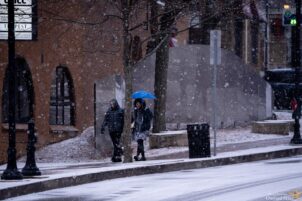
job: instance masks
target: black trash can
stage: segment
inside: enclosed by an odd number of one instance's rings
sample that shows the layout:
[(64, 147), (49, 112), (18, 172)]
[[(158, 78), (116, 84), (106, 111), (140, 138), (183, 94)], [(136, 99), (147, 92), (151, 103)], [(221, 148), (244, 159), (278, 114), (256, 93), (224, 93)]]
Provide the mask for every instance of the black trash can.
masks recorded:
[(210, 139), (209, 128), (209, 124), (205, 123), (201, 123), (203, 124), (189, 124), (188, 123), (187, 128), (189, 151), (189, 158), (194, 158), (209, 157), (211, 156), (210, 149)]

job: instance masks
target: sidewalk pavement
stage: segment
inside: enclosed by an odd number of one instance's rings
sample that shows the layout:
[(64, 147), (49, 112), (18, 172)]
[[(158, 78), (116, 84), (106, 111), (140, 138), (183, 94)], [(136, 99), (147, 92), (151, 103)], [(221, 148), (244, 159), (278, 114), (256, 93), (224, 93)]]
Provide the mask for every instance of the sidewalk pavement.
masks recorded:
[[(148, 174), (199, 168), (203, 168), (247, 162), (285, 157), (297, 155), (302, 155), (302, 145), (289, 145), (290, 136), (247, 142), (219, 145), (217, 149), (217, 155), (206, 158), (188, 159), (188, 148), (181, 149), (177, 152), (163, 154), (149, 155), (148, 160), (130, 163), (93, 162), (77, 163), (38, 163), (37, 165), (42, 173), (42, 176), (26, 177), (22, 180), (0, 180), (0, 200), (13, 197), (59, 188), (67, 187), (111, 179)], [(1, 175), (7, 165), (1, 165), (0, 169)], [(24, 163), (18, 163), (18, 167), (24, 167)]]

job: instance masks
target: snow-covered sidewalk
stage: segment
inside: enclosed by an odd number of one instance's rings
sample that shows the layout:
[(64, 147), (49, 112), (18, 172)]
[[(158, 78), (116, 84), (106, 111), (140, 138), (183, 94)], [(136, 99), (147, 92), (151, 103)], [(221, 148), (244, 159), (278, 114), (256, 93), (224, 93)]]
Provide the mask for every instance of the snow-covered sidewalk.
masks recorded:
[[(36, 163), (69, 163), (82, 162), (80, 163), (89, 162), (110, 162), (110, 157), (103, 156), (100, 151), (95, 148), (94, 141), (94, 131), (93, 127), (89, 127), (91, 128), (86, 129), (82, 134), (74, 138), (70, 139), (57, 143), (49, 145), (40, 149), (36, 151)], [(289, 142), (292, 135), (292, 133), (288, 136), (277, 135), (271, 134), (261, 134), (251, 133), (251, 127), (247, 126), (249, 127), (226, 129), (221, 129), (217, 130), (217, 147), (225, 146), (229, 144), (233, 145), (238, 143), (249, 142), (253, 142), (266, 140), (285, 139)], [(159, 155), (167, 155), (187, 151), (189, 147), (171, 147), (156, 149), (149, 149), (149, 145), (148, 140), (145, 144), (146, 146), (146, 155), (153, 158)], [(212, 131), (210, 131), (211, 144), (213, 147), (213, 140), (214, 136)], [(133, 150), (135, 150), (136, 143), (132, 142)], [(23, 157), (18, 162), (23, 162), (27, 159)]]
[[(98, 162), (110, 162), (110, 156), (104, 156), (100, 151), (95, 148), (94, 131), (93, 127), (89, 127), (80, 135), (74, 138), (46, 146), (36, 151), (36, 162), (40, 164), (45, 163), (55, 163), (53, 164), (62, 163), (75, 163)], [(288, 144), (293, 134), (292, 132), (288, 136), (271, 134), (264, 134), (252, 133), (250, 125), (245, 127), (241, 127), (221, 129), (217, 129), (217, 142), (218, 154), (219, 152), (219, 148), (224, 152), (229, 150), (222, 150), (224, 147), (233, 146), (233, 150), (248, 149), (250, 145), (259, 144), (258, 146), (253, 146), (250, 148), (263, 146), (264, 147), (272, 145), (277, 145)], [(168, 159), (168, 154), (176, 156), (179, 153), (183, 153), (188, 151), (188, 147), (170, 147), (155, 149), (149, 149), (149, 144), (147, 140), (145, 143), (146, 154), (147, 158), (155, 159), (159, 156), (166, 155)], [(283, 120), (287, 120), (291, 118), (291, 114), (287, 112), (275, 112), (277, 119)], [(213, 142), (214, 138), (212, 129), (210, 130), (211, 145), (213, 148)], [(136, 150), (136, 142), (132, 142), (132, 146), (134, 151)], [(17, 162), (25, 162), (26, 157), (22, 157)], [(180, 131), (168, 131), (171, 132), (182, 132)]]
[[(99, 151), (94, 148), (94, 129), (90, 127), (77, 137), (44, 147), (36, 152), (36, 160), (38, 168), (40, 168), (42, 175), (34, 178), (25, 178), (19, 181), (10, 181), (0, 180), (0, 194), (5, 198), (12, 195), (16, 196), (24, 194), (75, 185), (108, 179), (152, 173), (157, 173), (184, 169), (199, 168), (230, 164), (288, 156), (302, 154), (302, 146), (296, 146), (288, 145), (293, 134), (287, 136), (270, 134), (257, 134), (251, 132), (251, 127), (247, 127), (227, 129), (219, 129), (217, 132), (217, 155), (206, 158), (188, 159), (188, 147), (172, 147), (157, 149), (150, 149), (146, 145), (147, 161), (142, 162), (124, 163), (112, 163), (109, 157), (102, 157)], [(18, 169), (24, 167), (25, 156), (18, 160)], [(3, 164), (0, 168), (1, 173), (7, 166)], [(213, 140), (213, 132), (210, 131), (211, 142)], [(164, 155), (172, 157), (160, 157)], [(162, 158), (164, 160), (153, 160)], [(135, 141), (132, 146), (135, 147)]]
[[(190, 169), (203, 168), (240, 163), (252, 161), (263, 160), (289, 156), (300, 155), (302, 154), (302, 146), (278, 145), (280, 146), (273, 146), (234, 151), (230, 152), (220, 153), (219, 155), (206, 158), (187, 159), (189, 158), (162, 160), (152, 160), (140, 162), (128, 163), (117, 163), (95, 162), (57, 164), (55, 163), (42, 163), (38, 164), (42, 174), (41, 176), (31, 177), (20, 180), (12, 181), (0, 180), (0, 199), (2, 199), (49, 190), (52, 189), (78, 185), (111, 179), (140, 175), (145, 174), (158, 173), (174, 171)], [(19, 167), (23, 167), (24, 163), (17, 162)], [(0, 165), (0, 170), (3, 171), (5, 167)]]

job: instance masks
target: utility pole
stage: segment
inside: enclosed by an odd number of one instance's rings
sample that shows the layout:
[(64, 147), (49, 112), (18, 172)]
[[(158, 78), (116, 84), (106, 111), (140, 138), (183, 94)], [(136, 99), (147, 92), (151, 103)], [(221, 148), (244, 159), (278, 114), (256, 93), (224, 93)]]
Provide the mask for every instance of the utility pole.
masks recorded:
[(301, 107), (300, 92), (299, 88), (300, 76), (300, 72), (301, 60), (300, 55), (301, 57), (300, 50), (300, 36), (301, 10), (301, 0), (295, 0), (296, 4), (296, 20), (297, 22), (295, 26), (292, 26), (292, 67), (295, 68), (295, 83), (294, 96), (297, 102), (297, 107), (295, 112), (294, 110), (294, 114), (293, 116), (295, 121), (294, 126), (294, 135), (290, 143), (293, 144), (302, 144), (302, 142), (300, 132), (300, 122), (299, 122), (301, 114)]
[(9, 98), (9, 105), (8, 103), (9, 111), (8, 117), (9, 125), (9, 145), (7, 153), (8, 155), (8, 159), (7, 166), (6, 170), (2, 173), (1, 179), (6, 180), (10, 180), (23, 179), (22, 174), (18, 170), (16, 162), (16, 139), (15, 141), (16, 135), (15, 110), (16, 101), (15, 97), (16, 93), (16, 89), (17, 71), (15, 63), (15, 31), (14, 8), (14, 1), (10, 0), (7, 4), (8, 8), (8, 58), (9, 80), (8, 90)]
[(264, 50), (265, 48), (264, 63), (264, 70), (267, 70), (268, 66), (268, 43), (269, 41), (268, 36), (269, 20), (269, 4), (268, 0), (266, 0), (265, 3), (265, 9), (266, 17), (265, 32), (265, 46)]

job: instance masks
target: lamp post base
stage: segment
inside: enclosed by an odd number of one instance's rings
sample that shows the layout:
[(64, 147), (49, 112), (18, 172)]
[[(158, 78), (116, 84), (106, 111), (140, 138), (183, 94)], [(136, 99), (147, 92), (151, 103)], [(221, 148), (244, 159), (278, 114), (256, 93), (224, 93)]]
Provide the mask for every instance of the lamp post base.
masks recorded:
[(35, 151), (36, 149), (34, 145), (37, 141), (37, 137), (35, 135), (35, 126), (34, 121), (32, 118), (28, 123), (28, 139), (27, 154), (27, 158), (25, 166), (22, 170), (22, 174), (25, 176), (40, 176), (41, 174), (40, 170), (39, 169), (36, 165), (35, 158)]
[(292, 140), (291, 138), (290, 144), (302, 144), (302, 141), (300, 131), (300, 120), (299, 122), (300, 116), (295, 116), (294, 130), (294, 134)]
[(290, 144), (302, 144), (302, 139), (300, 138), (293, 138), (292, 140), (291, 138)]
[(22, 170), (22, 175), (27, 176), (40, 176), (41, 174), (41, 173), (39, 169), (40, 168), (34, 167), (29, 168), (31, 167), (24, 167)]
[(8, 157), (7, 168), (6, 168), (1, 176), (1, 179), (6, 180), (18, 180), (23, 179), (22, 175), (18, 170), (16, 162), (16, 149), (13, 147), (9, 147), (7, 153), (8, 153)]
[(6, 169), (3, 173), (1, 177), (2, 180), (19, 180), (23, 179), (23, 177), (21, 173), (16, 169)]

